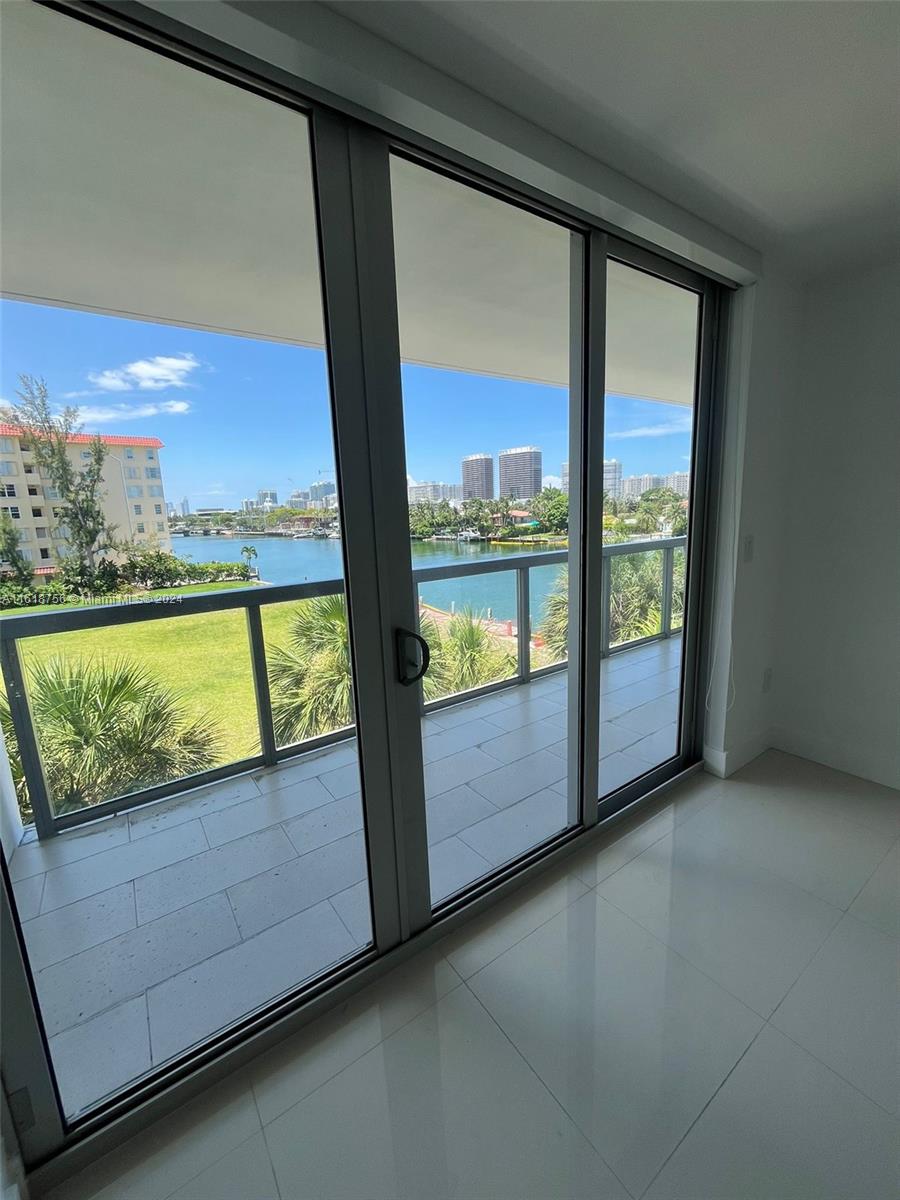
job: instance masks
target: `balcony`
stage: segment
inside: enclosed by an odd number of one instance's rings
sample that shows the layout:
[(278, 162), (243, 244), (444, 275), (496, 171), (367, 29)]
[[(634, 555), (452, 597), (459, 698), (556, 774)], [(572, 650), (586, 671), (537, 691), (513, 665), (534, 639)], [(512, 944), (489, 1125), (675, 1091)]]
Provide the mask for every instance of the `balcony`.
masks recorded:
[[(280, 747), (273, 722), (264, 610), (273, 605), (341, 593), (340, 580), (324, 583), (193, 596), (177, 607), (175, 622), (223, 611), (246, 612), (248, 662), (254, 686), (260, 753), (197, 776), (106, 799), (89, 808), (57, 814), (48, 793), (27, 695), (29, 657), (18, 644), (49, 624), (48, 638), (119, 624), (135, 627), (147, 605), (7, 619), (3, 635), (4, 666), (22, 759), (39, 829), (30, 827), (10, 858), (10, 871), (66, 1111), (73, 1115), (256, 1008), (370, 945), (371, 929), (354, 731), (336, 730), (298, 745)], [(492, 623), (515, 649), (513, 674), (465, 695), (443, 696), (424, 705), (422, 724), (431, 887), (435, 904), (528, 850), (566, 826), (566, 663), (548, 663), (531, 598), (537, 571), (564, 571), (565, 551), (423, 569), (416, 572), (420, 593), (432, 583), (509, 572), (516, 599), (516, 620)], [(683, 538), (605, 548), (613, 562), (603, 624), (600, 793), (613, 791), (675, 753), (681, 653), (675, 555), (683, 552)], [(617, 558), (654, 555), (662, 591), (641, 636), (617, 647)]]

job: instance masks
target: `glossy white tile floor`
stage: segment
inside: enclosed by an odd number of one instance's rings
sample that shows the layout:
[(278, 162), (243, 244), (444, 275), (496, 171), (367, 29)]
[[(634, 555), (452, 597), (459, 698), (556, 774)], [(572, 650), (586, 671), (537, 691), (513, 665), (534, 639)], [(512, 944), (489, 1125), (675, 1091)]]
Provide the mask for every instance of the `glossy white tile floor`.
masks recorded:
[(269, 1053), (250, 1068), (50, 1193), (54, 1200), (369, 1200), (373, 1198), (651, 1198), (659, 1200), (891, 1200), (897, 1195), (898, 1099), (897, 1063), (898, 854), (900, 794), (770, 751), (727, 782), (696, 775), (653, 811), (642, 813), (479, 918)]

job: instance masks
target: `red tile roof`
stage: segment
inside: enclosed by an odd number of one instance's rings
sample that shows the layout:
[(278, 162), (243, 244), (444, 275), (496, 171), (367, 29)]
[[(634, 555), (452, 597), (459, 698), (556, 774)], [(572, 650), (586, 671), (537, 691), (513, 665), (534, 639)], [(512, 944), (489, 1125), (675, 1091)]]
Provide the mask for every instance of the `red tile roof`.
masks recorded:
[[(154, 448), (164, 448), (164, 443), (156, 437), (149, 437), (118, 435), (99, 435), (102, 444), (112, 446), (130, 446)], [(0, 436), (21, 436), (23, 432), (21, 428), (12, 424), (0, 423)], [(68, 440), (70, 444), (89, 444), (95, 435), (84, 433), (78, 433), (70, 436)]]

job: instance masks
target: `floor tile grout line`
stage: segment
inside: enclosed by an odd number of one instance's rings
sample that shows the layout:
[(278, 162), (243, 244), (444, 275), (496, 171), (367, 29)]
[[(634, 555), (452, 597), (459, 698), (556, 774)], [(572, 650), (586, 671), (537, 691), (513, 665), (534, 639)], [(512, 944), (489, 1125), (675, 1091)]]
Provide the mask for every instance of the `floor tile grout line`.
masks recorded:
[(874, 1105), (898, 1124), (898, 1132), (900, 1132), (900, 1109), (893, 1112), (851, 1080), (845, 1076), (832, 1065), (827, 1062), (769, 1019), (766, 1023), (773, 1031), (788, 1039), (803, 1052), (869, 1102)]
[(607, 1169), (618, 1182), (629, 1197), (637, 1200), (634, 1193), (624, 1182), (596, 1145), (591, 1137), (585, 1132), (550, 1086), (543, 1078), (486, 1005), (470, 986), (469, 981), (465, 981), (464, 986), (518, 1057), (537, 1081), (540, 1086), (565, 1116), (577, 1133), (584, 1139)]
[[(443, 962), (450, 966), (458, 980), (445, 992), (431, 1001), (388, 1034), (380, 1037), (364, 1050), (320, 1082), (302, 1097), (293, 1101), (263, 1124), (263, 1129), (280, 1119), (288, 1112), (307, 1101), (321, 1089), (348, 1070), (364, 1057), (402, 1031), (410, 1024), (434, 1008), (447, 997), (466, 985), (466, 982), (442, 955)], [(312, 1022), (306, 1029), (311, 1029), (316, 1022)], [(317, 1021), (329, 1015), (325, 1013)], [(355, 998), (351, 996), (350, 1003)], [(389, 975), (382, 978), (388, 979)], [(377, 983), (384, 982), (380, 979)]]
[(253, 1102), (260, 1128), (259, 1132), (262, 1137), (265, 1150), (275, 1184), (276, 1191), (278, 1198), (282, 1200), (282, 1193), (277, 1173), (268, 1140), (265, 1126), (262, 1119), (253, 1079), (251, 1074), (248, 1078), (249, 1089)]
[(636, 1200), (640, 1200), (647, 1195), (668, 1164), (688, 1137), (749, 1052), (769, 1023), (764, 1020), (762, 1025), (739, 1056), (697, 1114), (684, 1133), (641, 1194)]
[(871, 881), (874, 876), (880, 869), (893, 852), (898, 838), (890, 845), (871, 873), (853, 897), (847, 906), (843, 911), (848, 914), (853, 905)]
[[(464, 976), (456, 969), (463, 983), (468, 984), (469, 980), (495, 962), (506, 953), (518, 945), (533, 933), (544, 927), (547, 923), (565, 911), (573, 904), (585, 896), (592, 890), (590, 886), (585, 884), (581, 878), (572, 873), (571, 878), (575, 878), (586, 890), (567, 902), (517, 939), (501, 950), (493, 957), (484, 963), (468, 976)], [(451, 933), (448, 937), (453, 937)]]
[[(131, 844), (130, 836), (124, 841), (101, 849), (65, 862), (54, 865), (45, 866), (29, 875), (22, 876), (16, 879), (10, 877), (13, 884), (22, 882), (26, 879), (42, 874), (48, 874), (52, 871), (66, 868), (88, 860), (102, 854)], [(10, 872), (11, 872), (17, 851), (23, 847), (22, 842), (14, 849), (9, 861)], [(79, 834), (76, 841), (82, 838), (88, 839), (99, 831), (94, 830)], [(41, 847), (40, 840), (23, 844), (27, 847), (32, 845)], [(67, 831), (63, 830), (59, 836), (65, 838)], [(123, 814), (126, 818), (126, 831), (128, 831), (127, 820), (127, 814)]]
[(823, 951), (840, 926), (850, 915), (846, 910), (842, 910), (839, 918), (807, 959), (799, 973), (784, 994), (767, 1019), (767, 1021), (771, 1021), (782, 1007), (807, 971)]
[(767, 1021), (767, 1017), (756, 1009), (746, 1000), (737, 995), (722, 983), (689, 959), (686, 955), (658, 937), (655, 933), (636, 918), (599, 892), (599, 884), (593, 890), (597, 892), (598, 898), (608, 905), (650, 937), (659, 945), (706, 979), (710, 983), (745, 1008), (755, 1017), (761, 1021)]
[[(259, 1129), (237, 1143), (222, 1155), (207, 1164), (199, 1171), (177, 1185), (173, 1190), (158, 1198), (152, 1198), (152, 1200), (171, 1200), (178, 1192), (187, 1187), (207, 1171), (216, 1166), (231, 1154), (245, 1146), (263, 1130)], [(272, 1168), (274, 1177), (274, 1164)], [(268, 1156), (268, 1145), (266, 1149)], [(276, 1178), (276, 1189), (278, 1187)], [(259, 1116), (257, 1109), (257, 1117)]]
[[(840, 905), (826, 899), (821, 895), (807, 888), (770, 867), (765, 866), (746, 856), (729, 843), (726, 847), (721, 846), (711, 835), (698, 832), (694, 830), (694, 835), (719, 850), (726, 849), (737, 857), (743, 862), (757, 870), (767, 873), (781, 882), (793, 887), (816, 900), (842, 913), (848, 911)], [(723, 794), (712, 799), (724, 799), (726, 795)]]

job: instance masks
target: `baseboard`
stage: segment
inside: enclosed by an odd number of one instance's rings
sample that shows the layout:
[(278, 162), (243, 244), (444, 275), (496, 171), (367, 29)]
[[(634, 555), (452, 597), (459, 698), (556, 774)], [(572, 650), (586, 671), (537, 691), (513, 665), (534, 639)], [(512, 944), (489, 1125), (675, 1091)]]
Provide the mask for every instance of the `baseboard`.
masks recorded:
[(791, 730), (776, 726), (771, 729), (769, 745), (778, 750), (820, 763), (831, 768), (881, 785), (900, 790), (900, 750), (893, 759), (879, 747), (855, 747), (849, 750), (823, 735)]
[(754, 734), (745, 739), (738, 745), (727, 750), (721, 750), (705, 744), (703, 752), (705, 770), (720, 778), (728, 778), (773, 745), (769, 731)]

